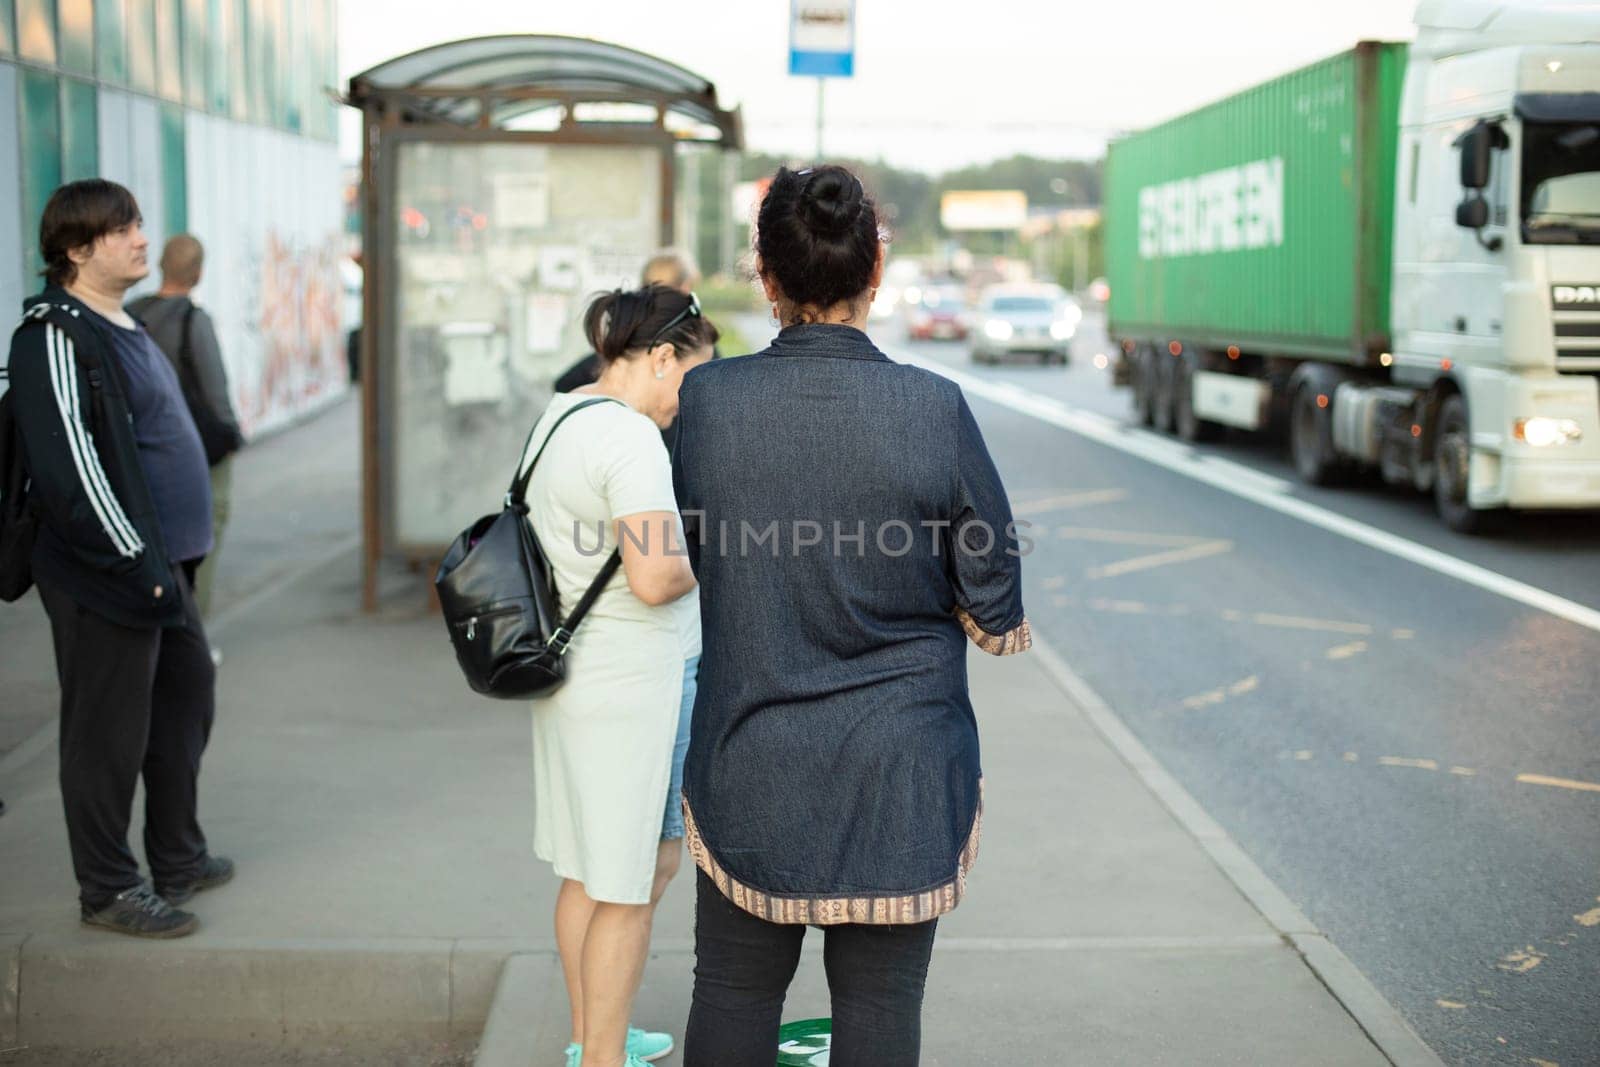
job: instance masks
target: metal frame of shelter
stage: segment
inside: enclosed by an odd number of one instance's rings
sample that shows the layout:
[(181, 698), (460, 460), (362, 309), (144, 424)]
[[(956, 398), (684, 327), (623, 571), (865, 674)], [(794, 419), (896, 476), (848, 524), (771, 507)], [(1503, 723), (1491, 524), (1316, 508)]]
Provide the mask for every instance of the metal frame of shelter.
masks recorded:
[[(361, 191), (364, 281), (360, 358), (362, 398), (363, 610), (376, 610), (378, 566), (387, 549), (390, 488), (384, 484), (386, 352), (393, 352), (398, 320), (391, 279), (397, 278), (395, 241), (396, 147), (406, 141), (656, 146), (661, 158), (660, 244), (673, 243), (678, 144), (703, 144), (736, 151), (744, 146), (740, 111), (719, 106), (714, 83), (658, 57), (593, 39), (540, 35), (506, 35), (458, 40), (399, 56), (352, 77), (345, 102), (363, 112)], [(653, 122), (596, 118), (592, 105), (634, 105), (613, 110), (636, 120), (642, 106), (655, 109)], [(438, 553), (411, 546), (399, 546), (414, 564)], [(552, 128), (516, 128), (535, 118), (557, 119)]]

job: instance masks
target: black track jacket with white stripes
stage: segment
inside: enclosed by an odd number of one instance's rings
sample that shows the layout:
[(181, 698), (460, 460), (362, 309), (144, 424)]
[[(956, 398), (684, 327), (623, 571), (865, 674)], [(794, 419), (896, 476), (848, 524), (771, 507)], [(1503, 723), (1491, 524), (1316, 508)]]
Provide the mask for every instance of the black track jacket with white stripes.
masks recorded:
[(120, 624), (135, 627), (182, 625), (183, 612), (152, 500), (140, 462), (123, 376), (109, 341), (84, 305), (61, 288), (51, 287), (29, 301), (22, 322), (13, 334), (8, 367), (13, 404), (30, 483), (29, 496), (39, 504), (43, 518), (32, 559), (35, 581), (58, 588), (82, 606)]

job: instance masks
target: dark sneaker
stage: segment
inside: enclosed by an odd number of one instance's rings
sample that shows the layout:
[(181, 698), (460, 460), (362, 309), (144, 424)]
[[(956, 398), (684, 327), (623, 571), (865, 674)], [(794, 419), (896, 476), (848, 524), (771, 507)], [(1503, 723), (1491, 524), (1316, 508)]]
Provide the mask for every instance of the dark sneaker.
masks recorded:
[(95, 911), (82, 907), (81, 923), (134, 936), (152, 938), (175, 938), (188, 935), (198, 928), (198, 919), (193, 914), (174, 908), (146, 885), (142, 884), (118, 894), (107, 906)]
[(229, 858), (208, 855), (197, 875), (188, 881), (173, 885), (157, 885), (156, 892), (170, 903), (176, 905), (184, 904), (198, 891), (224, 884), (233, 878), (235, 871), (234, 863)]

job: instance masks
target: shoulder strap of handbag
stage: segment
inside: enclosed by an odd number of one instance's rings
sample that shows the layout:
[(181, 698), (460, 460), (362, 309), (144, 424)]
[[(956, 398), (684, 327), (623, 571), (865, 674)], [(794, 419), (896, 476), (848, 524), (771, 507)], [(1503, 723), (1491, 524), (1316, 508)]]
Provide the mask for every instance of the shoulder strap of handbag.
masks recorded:
[[(547, 642), (546, 647), (560, 655), (564, 653), (576, 629), (615, 574), (621, 564), (620, 549), (616, 549), (606, 561), (577, 604)], [(506, 496), (506, 505), (526, 512), (525, 496), (534, 468), (557, 430), (564, 421), (583, 409), (601, 404), (621, 402), (612, 398), (597, 398), (579, 403), (560, 416), (547, 434), (538, 451), (524, 469), (519, 469)], [(533, 438), (533, 430), (522, 452), (525, 456)]]
[(185, 371), (198, 382), (198, 376), (193, 365), (193, 353), (191, 332), (193, 319), (197, 309), (193, 302), (189, 301), (183, 315), (180, 327), (180, 345), (178, 355), (178, 362), (181, 369)]

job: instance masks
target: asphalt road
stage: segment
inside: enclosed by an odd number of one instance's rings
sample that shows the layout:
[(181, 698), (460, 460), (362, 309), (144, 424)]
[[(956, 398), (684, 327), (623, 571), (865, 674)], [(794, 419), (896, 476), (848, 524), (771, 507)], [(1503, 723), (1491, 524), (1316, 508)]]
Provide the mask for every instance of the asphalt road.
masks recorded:
[[(1036, 547), (1025, 565), (1029, 612), (1035, 623), (1247, 852), (1371, 979), (1440, 1055), (1451, 1064), (1600, 1064), (1600, 632), (1581, 610), (1600, 608), (1600, 522), (1593, 517), (1527, 517), (1497, 540), (1474, 540), (1446, 531), (1424, 499), (1377, 486), (1326, 492), (1284, 484), (1294, 476), (1278, 445), (1243, 437), (1194, 450), (1123, 430), (1129, 403), (1092, 356), (1112, 352), (1089, 322), (1070, 367), (974, 366), (960, 343), (907, 343), (897, 322), (874, 325), (874, 337), (893, 356), (943, 364), (988, 386), (1011, 382), (1015, 390), (967, 390), (1019, 515), (1035, 523)], [(1444, 554), (1432, 568), (1340, 532), (1339, 515)], [(1117, 449), (1028, 411), (1042, 397), (1132, 440)], [(1506, 594), (1498, 575), (1553, 593), (1575, 606), (1564, 618)], [(1317, 521), (1228, 492), (1232, 483), (1314, 505)], [(1469, 582), (1448, 571), (1455, 559), (1478, 565), (1489, 577)]]

